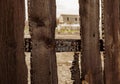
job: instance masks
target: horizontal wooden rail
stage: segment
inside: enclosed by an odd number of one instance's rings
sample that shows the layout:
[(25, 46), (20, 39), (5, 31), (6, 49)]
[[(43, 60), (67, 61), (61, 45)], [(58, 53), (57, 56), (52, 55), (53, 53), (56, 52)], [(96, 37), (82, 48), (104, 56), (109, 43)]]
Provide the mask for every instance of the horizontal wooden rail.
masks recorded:
[[(56, 39), (56, 44), (53, 46), (56, 46), (56, 52), (77, 52), (81, 51), (81, 40), (79, 39)], [(32, 48), (32, 44), (31, 46), (32, 42), (31, 44), (31, 38), (25, 38), (24, 47), (25, 45), (25, 52), (31, 52)], [(100, 51), (104, 51), (103, 40), (99, 40), (100, 44)]]

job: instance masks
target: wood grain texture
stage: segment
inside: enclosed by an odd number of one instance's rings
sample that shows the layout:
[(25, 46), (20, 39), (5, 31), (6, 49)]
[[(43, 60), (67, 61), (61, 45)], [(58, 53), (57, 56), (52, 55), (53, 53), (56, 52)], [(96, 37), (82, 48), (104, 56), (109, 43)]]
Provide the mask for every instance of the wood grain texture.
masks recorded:
[(80, 12), (81, 28), (81, 37), (82, 47), (81, 45), (82, 49), (81, 63), (82, 73), (82, 80), (83, 80), (89, 84), (103, 84), (102, 74), (101, 59), (100, 55), (99, 40), (99, 0), (79, 0), (80, 8)]
[(120, 84), (120, 0), (104, 0), (104, 17), (105, 33), (105, 81), (106, 79), (105, 84)]
[(24, 0), (0, 0), (0, 32), (0, 64), (0, 84), (27, 84), (27, 69), (25, 61), (24, 49), (23, 44), (24, 46), (24, 22), (25, 16)]
[(51, 84), (58, 84), (58, 80), (57, 69), (57, 61), (55, 60), (57, 60), (56, 56), (55, 45), (55, 35), (56, 21), (56, 0), (50, 0), (50, 8), (52, 9), (50, 9), (52, 21), (52, 23), (51, 27), (52, 25), (51, 30), (52, 39), (54, 42), (53, 41), (54, 45), (53, 43), (54, 48), (53, 49), (52, 48), (50, 52), (52, 53), (51, 56), (51, 67), (52, 65), (51, 70), (52, 76), (52, 80)]
[(56, 9), (55, 0), (30, 0), (29, 11), (29, 19), (30, 29), (32, 41), (32, 49), (31, 66), (32, 70), (31, 71), (31, 80), (32, 84), (57, 84), (57, 68), (55, 52), (55, 37), (54, 32), (55, 34), (56, 20)]

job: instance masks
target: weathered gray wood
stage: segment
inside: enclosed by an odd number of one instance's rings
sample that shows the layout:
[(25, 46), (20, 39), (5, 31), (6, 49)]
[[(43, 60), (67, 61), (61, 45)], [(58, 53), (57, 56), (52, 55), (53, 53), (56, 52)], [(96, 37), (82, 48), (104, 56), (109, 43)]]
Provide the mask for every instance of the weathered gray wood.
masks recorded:
[(29, 11), (29, 17), (30, 27), (32, 42), (32, 49), (31, 66), (32, 70), (31, 71), (31, 80), (32, 84), (57, 84), (57, 69), (55, 53), (55, 44), (54, 35), (56, 23), (55, 2), (54, 0), (30, 0)]
[(120, 8), (119, 4), (120, 6), (120, 0), (104, 0), (104, 17), (105, 33), (105, 74), (106, 84), (120, 84), (120, 11), (118, 10), (120, 10), (119, 6)]
[(101, 59), (100, 55), (99, 44), (99, 0), (79, 0), (80, 6), (80, 10), (81, 30), (81, 34), (82, 50), (81, 62), (82, 66), (81, 64), (82, 70), (82, 80), (85, 80), (82, 82), (87, 82), (89, 84), (103, 84), (102, 75)]
[(27, 69), (25, 61), (24, 50), (24, 32), (24, 20), (25, 15), (24, 4), (24, 0), (0, 0), (0, 84), (27, 84)]

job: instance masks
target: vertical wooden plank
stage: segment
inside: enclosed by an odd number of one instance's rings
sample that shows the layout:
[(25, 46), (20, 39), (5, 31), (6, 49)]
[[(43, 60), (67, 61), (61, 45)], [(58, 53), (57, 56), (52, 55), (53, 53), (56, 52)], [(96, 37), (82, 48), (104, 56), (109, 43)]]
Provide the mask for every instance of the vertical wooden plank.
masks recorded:
[(25, 61), (24, 50), (24, 32), (24, 18), (25, 20), (24, 0), (0, 0), (0, 84), (27, 84), (27, 69)]
[(104, 0), (104, 17), (105, 33), (105, 74), (106, 84), (120, 84), (120, 21), (119, 16), (120, 18), (119, 6), (120, 0)]
[(81, 24), (80, 23), (81, 27), (81, 33), (82, 49), (81, 64), (82, 70), (82, 80), (85, 80), (82, 82), (87, 82), (89, 84), (103, 84), (102, 75), (101, 59), (100, 55), (99, 42), (99, 0), (79, 0), (80, 6), (80, 14), (81, 18), (80, 16)]
[(29, 13), (29, 17), (30, 27), (32, 42), (32, 50), (31, 65), (32, 71), (31, 69), (31, 74), (32, 84), (57, 84), (57, 67), (55, 53), (55, 42), (54, 35), (56, 23), (56, 16), (55, 9), (56, 11), (55, 4), (55, 0), (30, 0)]
[[(57, 69), (57, 61), (56, 57), (55, 46), (54, 46), (53, 50), (52, 48), (50, 52), (52, 53), (51, 56), (51, 61), (52, 67), (51, 68), (52, 78), (52, 82), (50, 83), (54, 84), (58, 84), (58, 80)], [(52, 39), (54, 43), (54, 45), (56, 44), (55, 39), (55, 29), (57, 24), (56, 23), (56, 0), (50, 0), (50, 6), (51, 10), (50, 8), (51, 12), (50, 10), (51, 14), (52, 21), (51, 30), (51, 34), (53, 38)]]

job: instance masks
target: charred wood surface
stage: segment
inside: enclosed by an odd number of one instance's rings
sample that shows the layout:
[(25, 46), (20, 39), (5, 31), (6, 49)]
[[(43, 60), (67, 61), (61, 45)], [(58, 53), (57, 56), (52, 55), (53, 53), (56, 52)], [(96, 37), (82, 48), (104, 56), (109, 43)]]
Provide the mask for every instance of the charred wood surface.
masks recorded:
[[(76, 40), (70, 39), (56, 39), (55, 42), (56, 40), (55, 45), (55, 51), (58, 52), (80, 52), (81, 50), (81, 40), (79, 39), (74, 39)], [(32, 45), (31, 38), (25, 38), (24, 42), (24, 46), (25, 52), (31, 52), (32, 51), (32, 47), (31, 43)], [(99, 40), (100, 45), (99, 46), (101, 52), (104, 51), (103, 40)]]

